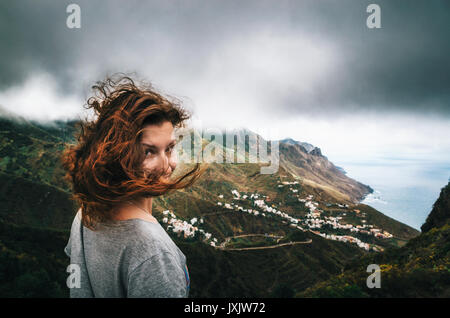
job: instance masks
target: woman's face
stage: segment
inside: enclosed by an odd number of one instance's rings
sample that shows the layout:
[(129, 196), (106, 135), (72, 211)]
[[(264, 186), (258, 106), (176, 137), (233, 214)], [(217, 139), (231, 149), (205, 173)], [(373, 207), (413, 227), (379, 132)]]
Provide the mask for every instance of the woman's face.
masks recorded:
[(176, 152), (174, 149), (176, 142), (174, 132), (174, 128), (171, 122), (165, 121), (159, 125), (148, 125), (144, 127), (141, 141), (145, 154), (143, 165), (144, 170), (156, 172), (166, 171), (164, 175), (166, 178), (170, 176), (175, 169), (177, 163)]

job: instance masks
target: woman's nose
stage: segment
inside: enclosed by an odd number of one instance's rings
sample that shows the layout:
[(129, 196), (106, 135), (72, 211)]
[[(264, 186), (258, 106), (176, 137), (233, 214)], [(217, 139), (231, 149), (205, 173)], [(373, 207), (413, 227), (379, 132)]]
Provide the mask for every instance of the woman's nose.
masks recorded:
[(173, 171), (171, 171), (171, 167), (169, 163), (169, 158), (164, 153), (162, 161), (163, 159), (162, 168), (164, 173), (165, 171), (165, 173), (169, 174)]

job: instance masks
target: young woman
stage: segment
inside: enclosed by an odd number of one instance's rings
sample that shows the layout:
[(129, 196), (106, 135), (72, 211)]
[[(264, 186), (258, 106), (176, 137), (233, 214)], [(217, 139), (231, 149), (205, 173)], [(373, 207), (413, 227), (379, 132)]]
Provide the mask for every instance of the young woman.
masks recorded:
[(95, 120), (82, 122), (77, 144), (67, 148), (63, 156), (63, 163), (72, 186), (74, 196), (80, 206), (72, 224), (70, 238), (64, 250), (71, 260), (70, 273), (67, 282), (72, 297), (188, 297), (190, 284), (186, 258), (152, 214), (152, 201), (154, 197), (191, 185), (205, 169), (198, 164), (186, 173), (174, 179), (172, 174), (177, 164), (174, 148), (176, 143), (174, 129), (184, 126), (184, 121), (190, 117), (183, 108), (154, 91), (150, 85), (137, 85), (130, 77), (122, 76), (117, 79), (109, 78), (92, 86), (98, 94), (88, 99), (87, 106), (95, 111)]

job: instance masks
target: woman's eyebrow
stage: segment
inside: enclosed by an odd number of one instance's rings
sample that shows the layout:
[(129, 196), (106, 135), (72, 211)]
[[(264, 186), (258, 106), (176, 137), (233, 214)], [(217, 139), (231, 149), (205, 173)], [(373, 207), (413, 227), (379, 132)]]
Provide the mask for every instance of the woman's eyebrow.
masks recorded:
[[(142, 143), (143, 145), (148, 147), (151, 148), (157, 149), (158, 148), (154, 145), (145, 143)], [(170, 146), (176, 143), (176, 139), (172, 139), (174, 140), (171, 140), (169, 144), (166, 146)]]
[(156, 146), (144, 143), (142, 143), (142, 145), (148, 148), (154, 149), (158, 149), (157, 148)]

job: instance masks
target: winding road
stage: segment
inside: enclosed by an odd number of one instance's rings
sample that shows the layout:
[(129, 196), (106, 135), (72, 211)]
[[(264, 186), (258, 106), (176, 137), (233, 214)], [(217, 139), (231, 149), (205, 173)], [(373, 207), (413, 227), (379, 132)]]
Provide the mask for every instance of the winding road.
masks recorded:
[(225, 245), (233, 238), (243, 237), (254, 236), (260, 236), (267, 237), (278, 238), (277, 243), (282, 238), (284, 237), (282, 236), (269, 235), (261, 234), (244, 234), (246, 235), (241, 235), (229, 237), (226, 238), (224, 242), (219, 245), (221, 246), (214, 247), (221, 250), (234, 251), (256, 250), (267, 249), (272, 248), (276, 248), (289, 245), (304, 244), (310, 244), (312, 243), (312, 239), (306, 240), (308, 241), (292, 242), (279, 244), (271, 246), (254, 247), (242, 248), (226, 248)]

